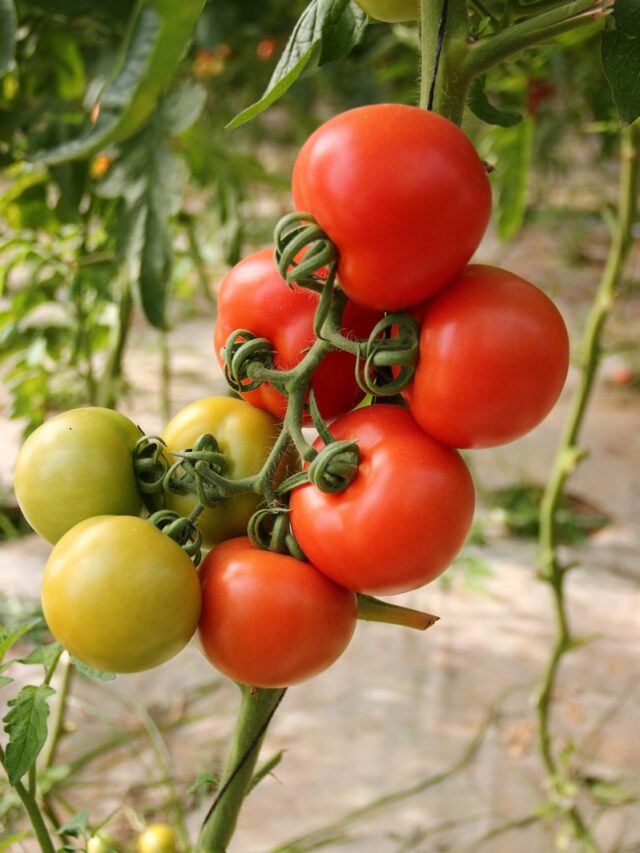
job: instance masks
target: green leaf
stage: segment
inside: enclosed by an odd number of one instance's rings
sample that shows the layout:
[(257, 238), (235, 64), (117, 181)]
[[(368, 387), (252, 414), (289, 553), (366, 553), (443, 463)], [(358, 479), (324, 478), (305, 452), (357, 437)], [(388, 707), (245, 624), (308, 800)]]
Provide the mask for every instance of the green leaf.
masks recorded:
[(615, 29), (607, 30), (603, 33), (601, 55), (604, 72), (612, 91), (613, 99), (623, 122), (632, 123), (640, 114), (640, 5), (637, 0), (615, 0), (613, 15)]
[(167, 126), (172, 135), (176, 136), (181, 134), (193, 126), (198, 119), (206, 103), (207, 93), (205, 88), (199, 84), (185, 81), (173, 91), (166, 95), (163, 103), (163, 107)]
[(4, 718), (4, 730), (9, 736), (9, 742), (6, 749), (5, 764), (10, 784), (14, 786), (32, 767), (45, 742), (47, 734), (47, 720), (49, 713), (48, 698), (56, 692), (50, 687), (45, 685), (28, 685), (23, 687), (17, 697), (7, 703), (11, 709)]
[(27, 837), (30, 833), (29, 830), (24, 830), (14, 834), (0, 841), (0, 853), (6, 850), (11, 850), (14, 844), (16, 844)]
[(280, 750), (268, 759), (254, 774), (249, 787), (249, 791), (251, 791), (280, 764), (284, 755), (284, 750)]
[(185, 792), (188, 794), (192, 794), (196, 792), (201, 788), (205, 788), (211, 785), (214, 786), (218, 786), (220, 781), (219, 777), (215, 776), (209, 772), (201, 772), (198, 776)]
[(19, 662), (26, 665), (39, 664), (43, 665), (47, 670), (59, 654), (62, 648), (59, 643), (55, 642), (36, 647), (25, 657), (19, 659)]
[(40, 620), (37, 620), (19, 625), (12, 629), (0, 630), (0, 661), (2, 661), (9, 648), (23, 636), (40, 624)]
[(367, 14), (351, 0), (312, 0), (300, 17), (280, 58), (264, 93), (258, 101), (244, 110), (226, 126), (231, 129), (242, 125), (263, 112), (284, 94), (312, 62), (317, 60), (319, 66), (346, 56), (361, 40), (368, 22)]
[(167, 96), (145, 128), (121, 147), (120, 155), (112, 165), (105, 179), (98, 188), (98, 194), (110, 198), (121, 198), (122, 210), (119, 223), (118, 246), (120, 256), (129, 263), (145, 314), (150, 323), (158, 328), (166, 328), (166, 306), (170, 292), (173, 256), (170, 220), (181, 210), (183, 189), (188, 179), (187, 169), (182, 159), (170, 149), (169, 141), (176, 127), (181, 125), (186, 113), (177, 117), (175, 101), (171, 96)]
[(13, 683), (14, 679), (10, 677), (6, 676), (0, 676), (0, 688), (1, 688), (11, 683)]
[(500, 127), (492, 127), (491, 152), (496, 162), (496, 170), (493, 176), (493, 182), (496, 192), (498, 234), (501, 240), (507, 240), (514, 236), (523, 224), (527, 208), (528, 192), (532, 158), (535, 125), (533, 119), (525, 118), (518, 124), (508, 128)]
[(82, 835), (86, 835), (88, 831), (89, 817), (89, 812), (86, 810), (82, 810), (75, 815), (61, 826), (58, 833), (62, 836), (78, 837)]
[(78, 671), (88, 677), (103, 681), (115, 680), (117, 674), (101, 671), (93, 668), (79, 660), (73, 656), (71, 656), (71, 661)]
[(17, 17), (13, 0), (0, 0), (0, 76), (4, 75), (10, 67), (14, 59), (15, 53), (15, 42), (17, 26)]
[(510, 127), (518, 123), (523, 119), (520, 114), (501, 110), (495, 107), (488, 99), (485, 93), (485, 77), (482, 76), (475, 79), (471, 87), (468, 100), (468, 105), (472, 112), (479, 118), (489, 124), (504, 127)]
[(193, 28), (200, 14), (204, 0), (142, 0), (137, 5), (120, 58), (116, 65), (117, 73), (104, 87), (99, 98), (100, 109), (98, 119), (86, 135), (50, 150), (36, 154), (35, 159), (51, 164), (89, 157), (108, 144), (121, 142), (130, 137), (141, 127), (154, 110), (163, 90), (173, 76), (192, 35)]

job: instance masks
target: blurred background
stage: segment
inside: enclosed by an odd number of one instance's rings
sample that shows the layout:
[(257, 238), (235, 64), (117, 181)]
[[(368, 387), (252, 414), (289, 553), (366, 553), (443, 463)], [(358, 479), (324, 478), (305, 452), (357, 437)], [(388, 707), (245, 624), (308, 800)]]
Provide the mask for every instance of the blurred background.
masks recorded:
[[(321, 677), (289, 691), (265, 745), (263, 757), (281, 759), (246, 803), (233, 849), (239, 853), (287, 851), (540, 851), (580, 849), (554, 817), (574, 800), (586, 811), (603, 851), (640, 851), (640, 748), (636, 734), (640, 693), (640, 468), (640, 255), (637, 239), (603, 339), (603, 358), (581, 443), (588, 451), (561, 502), (558, 518), (561, 555), (575, 566), (567, 580), (566, 602), (576, 637), (589, 637), (564, 663), (553, 697), (553, 739), (561, 754), (562, 785), (551, 784), (536, 745), (535, 696), (552, 651), (555, 619), (549, 587), (540, 582), (537, 537), (540, 499), (579, 378), (579, 341), (609, 252), (611, 211), (617, 202), (621, 130), (597, 58), (600, 23), (590, 24), (504, 63), (484, 80), (496, 123), (468, 114), (464, 127), (493, 171), (494, 217), (477, 258), (510, 269), (544, 289), (559, 304), (570, 330), (575, 361), (561, 402), (538, 430), (509, 446), (467, 454), (480, 497), (472, 538), (442, 581), (399, 599), (443, 617), (426, 635), (384, 625), (361, 624), (346, 655)], [(53, 413), (82, 404), (117, 406), (150, 433), (159, 431), (172, 414), (199, 397), (227, 393), (211, 347), (218, 284), (227, 269), (249, 251), (269, 244), (276, 221), (292, 208), (288, 181), (297, 150), (313, 129), (330, 115), (363, 103), (417, 100), (418, 39), (415, 26), (371, 23), (350, 56), (303, 75), (279, 102), (253, 121), (231, 131), (224, 127), (239, 111), (260, 98), (305, 2), (207, 3), (169, 88), (136, 134), (83, 159), (45, 166), (34, 154), (63, 144), (99, 121), (95, 101), (125, 36), (131, 9), (127, 1), (25, 0), (19, 3), (15, 62), (0, 79), (0, 437), (0, 625), (8, 628), (39, 612), (39, 579), (50, 547), (30, 533), (12, 494), (13, 467), (21, 439)], [(47, 777), (48, 802), (62, 821), (90, 812), (68, 843), (83, 850), (85, 832), (102, 825), (116, 848), (128, 851), (146, 823), (166, 823), (193, 839), (213, 794), (236, 711), (235, 687), (215, 674), (195, 646), (153, 672), (101, 682), (73, 673), (63, 734)], [(0, 774), (0, 829), (15, 851), (33, 850), (15, 794)], [(31, 677), (27, 666), (15, 674), (17, 686)], [(25, 649), (39, 637), (25, 634)]]

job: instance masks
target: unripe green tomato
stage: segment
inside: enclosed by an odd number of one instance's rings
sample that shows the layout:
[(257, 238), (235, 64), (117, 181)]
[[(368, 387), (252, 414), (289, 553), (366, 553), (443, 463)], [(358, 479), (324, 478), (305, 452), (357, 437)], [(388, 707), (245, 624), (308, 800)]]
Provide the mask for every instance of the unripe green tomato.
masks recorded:
[(177, 853), (178, 849), (178, 843), (176, 835), (172, 828), (168, 825), (164, 824), (151, 824), (140, 834), (137, 840), (137, 853)]
[(73, 655), (91, 667), (114, 673), (136, 672), (157, 666), (177, 654), (189, 641), (197, 626), (201, 604), (200, 584), (195, 566), (180, 546), (146, 520), (123, 516), (99, 516), (80, 522), (61, 538), (52, 551), (45, 568), (42, 585), (42, 606), (49, 628), (57, 640)]
[(91, 837), (87, 842), (86, 853), (117, 853), (118, 849), (117, 845), (110, 836), (100, 833)]
[(373, 18), (391, 23), (415, 20), (419, 19), (420, 15), (419, 0), (355, 0), (356, 3)]
[(143, 504), (142, 497), (137, 487), (132, 454), (133, 447), (142, 434), (139, 428), (123, 414), (106, 408), (88, 407), (71, 410), (44, 423), (27, 438), (19, 453), (15, 470), (15, 489), (17, 500), (28, 522), (38, 534), (54, 544), (77, 523), (91, 517), (101, 515), (139, 515)]
[[(195, 401), (176, 414), (162, 431), (162, 437), (169, 451), (190, 448), (202, 434), (209, 433), (213, 435), (226, 459), (227, 466), (222, 475), (230, 479), (239, 479), (256, 474), (262, 467), (280, 432), (278, 421), (272, 415), (241, 400), (229, 397), (210, 397)], [(222, 500), (215, 507), (204, 509), (197, 522), (205, 545), (210, 547), (223, 541), (245, 534), (248, 521), (261, 500), (261, 496), (251, 492), (246, 492)], [(188, 515), (197, 502), (196, 496), (167, 494), (166, 507), (184, 516)], [(284, 475), (286, 457), (278, 471)]]

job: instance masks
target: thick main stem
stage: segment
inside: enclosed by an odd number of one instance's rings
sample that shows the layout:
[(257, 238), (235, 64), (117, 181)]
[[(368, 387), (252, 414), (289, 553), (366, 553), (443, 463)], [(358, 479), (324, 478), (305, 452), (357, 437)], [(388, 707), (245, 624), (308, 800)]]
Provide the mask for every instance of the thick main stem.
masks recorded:
[(421, 0), (421, 18), (420, 22), (421, 44), (421, 73), (420, 106), (425, 109), (429, 108), (460, 126), (472, 77), (467, 70), (466, 58), (469, 48), (468, 16), (466, 0)]
[(245, 686), (241, 686), (242, 696), (240, 709), (219, 792), (203, 824), (195, 849), (195, 853), (225, 853), (234, 832), (241, 807), (249, 790), (261, 746), (269, 723), (284, 695), (285, 689), (261, 689), (254, 691)]
[[(577, 444), (601, 358), (603, 329), (621, 283), (632, 242), (632, 230), (638, 214), (638, 193), (640, 189), (640, 123), (622, 130), (620, 183), (617, 220), (607, 261), (587, 322), (580, 347), (580, 381), (573, 398), (570, 412), (542, 500), (540, 515), (540, 540), (543, 577), (551, 588), (556, 619), (556, 635), (550, 658), (539, 689), (537, 704), (539, 749), (549, 776), (557, 774), (559, 767), (553, 747), (550, 721), (552, 698), (562, 660), (573, 646), (564, 592), (564, 582), (567, 570), (558, 557), (557, 509), (563, 493), (565, 484), (582, 455)], [(577, 836), (588, 850), (598, 850), (596, 845), (577, 810), (573, 806), (566, 814)]]

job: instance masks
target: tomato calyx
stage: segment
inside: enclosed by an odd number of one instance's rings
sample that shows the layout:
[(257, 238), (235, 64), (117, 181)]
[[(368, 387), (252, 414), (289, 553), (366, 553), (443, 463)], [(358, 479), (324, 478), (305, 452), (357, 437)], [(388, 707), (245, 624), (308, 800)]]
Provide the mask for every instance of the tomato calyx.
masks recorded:
[[(268, 379), (265, 370), (269, 373), (269, 381), (279, 383), (279, 373), (273, 370), (273, 351), (271, 343), (265, 338), (259, 338), (248, 330), (238, 329), (231, 333), (224, 347), (224, 374), (228, 385), (237, 392), (257, 390), (262, 383)], [(255, 375), (255, 365), (261, 366), (264, 370)]]
[(193, 512), (188, 516), (182, 516), (175, 511), (164, 509), (154, 513), (147, 519), (150, 523), (182, 548), (197, 567), (200, 563), (202, 558), (201, 550), (202, 542), (202, 535), (196, 523), (197, 515), (204, 509), (204, 505), (198, 504)]
[(165, 477), (169, 468), (169, 463), (165, 453), (165, 444), (159, 436), (151, 435), (142, 435), (133, 448), (133, 464), (138, 488), (143, 496), (147, 509), (151, 512), (154, 508), (152, 496), (163, 495)]
[(294, 212), (282, 217), (277, 224), (274, 233), (276, 262), (281, 276), (291, 289), (296, 284), (322, 292), (326, 286), (333, 286), (338, 255), (338, 251), (335, 245), (317, 223), (311, 214), (303, 212)]
[(247, 528), (247, 535), (254, 546), (259, 549), (292, 556), (303, 562), (307, 562), (307, 558), (292, 533), (289, 522), (289, 510), (287, 505), (275, 505), (257, 510), (250, 519)]
[(356, 442), (347, 440), (333, 441), (324, 447), (312, 461), (308, 469), (308, 479), (321, 491), (327, 493), (335, 493), (343, 491), (350, 485), (356, 475), (360, 458), (359, 448)]

